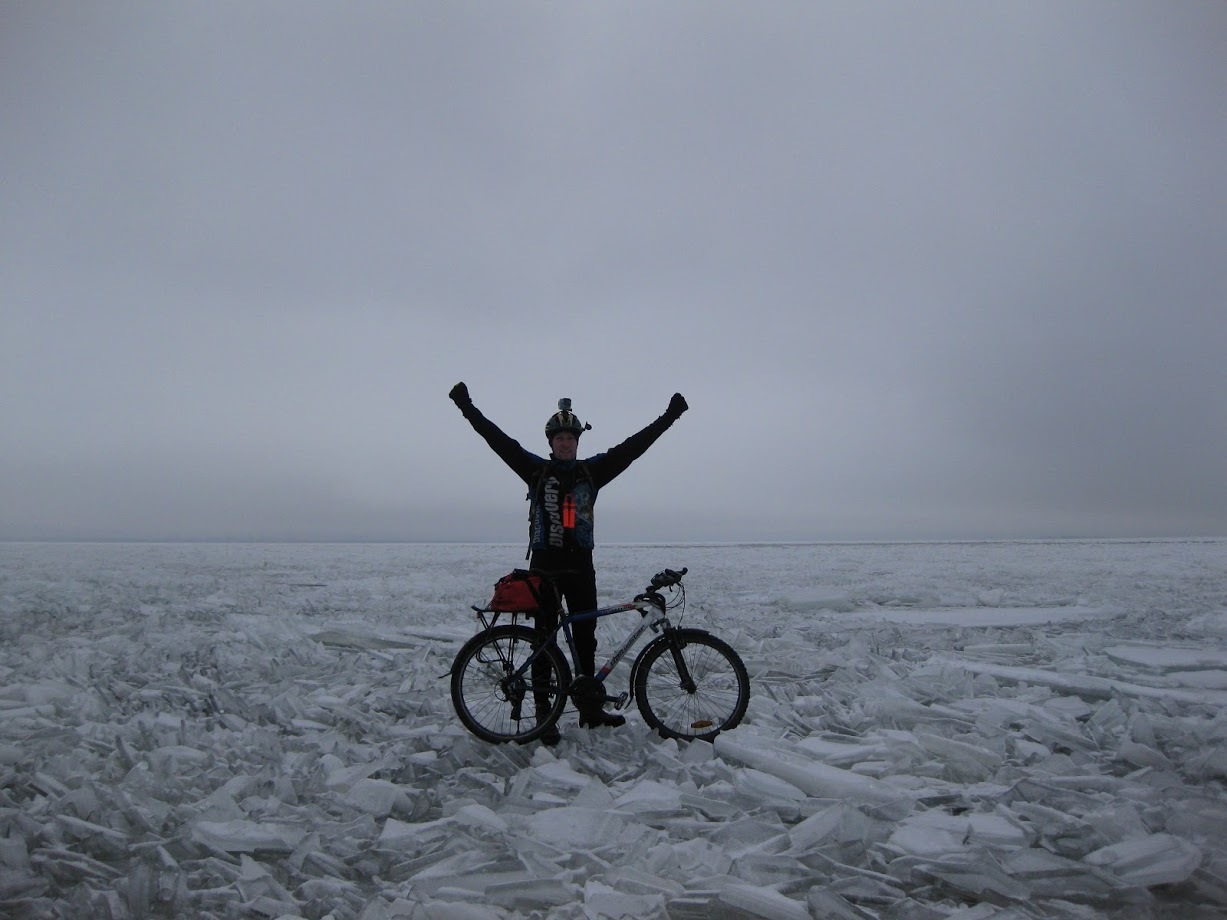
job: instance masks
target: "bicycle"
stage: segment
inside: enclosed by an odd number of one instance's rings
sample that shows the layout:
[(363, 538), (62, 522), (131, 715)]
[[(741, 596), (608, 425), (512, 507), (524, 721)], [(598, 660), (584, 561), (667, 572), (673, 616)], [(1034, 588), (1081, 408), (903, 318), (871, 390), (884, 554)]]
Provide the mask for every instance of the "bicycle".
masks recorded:
[[(678, 608), (679, 620), (685, 608), (685, 589), (681, 582), (688, 569), (661, 571), (632, 601), (560, 616), (556, 628), (543, 632), (515, 621), (518, 614), (532, 611), (493, 611), (488, 607), (473, 607), (484, 627), (457, 652), (450, 673), (451, 701), (460, 720), (476, 737), (491, 743), (535, 741), (560, 720), (569, 698), (580, 710), (612, 702), (619, 710), (634, 700), (644, 721), (664, 738), (711, 741), (716, 735), (739, 724), (747, 711), (750, 681), (744, 663), (730, 645), (705, 630), (673, 625), (666, 612)], [(572, 668), (556, 639), (561, 630), (574, 663), (572, 624), (637, 610), (643, 618), (595, 675), (573, 678)], [(605, 681), (645, 631), (658, 633), (639, 652), (632, 663), (628, 691), (612, 697), (605, 693)], [(497, 624), (501, 612), (512, 614), (512, 623)], [(661, 592), (666, 589), (675, 596), (667, 600)]]

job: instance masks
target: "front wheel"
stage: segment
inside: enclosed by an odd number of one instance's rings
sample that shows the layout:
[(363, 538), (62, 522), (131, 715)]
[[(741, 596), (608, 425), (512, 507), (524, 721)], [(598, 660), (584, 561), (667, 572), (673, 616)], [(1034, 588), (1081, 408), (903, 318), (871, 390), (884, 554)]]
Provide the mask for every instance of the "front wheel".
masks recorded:
[(655, 639), (645, 647), (635, 666), (634, 691), (639, 710), (646, 723), (665, 738), (712, 740), (719, 732), (737, 726), (744, 716), (749, 702), (749, 678), (744, 664), (736, 652), (724, 641), (702, 630), (694, 629), (675, 629)]
[(571, 682), (570, 668), (556, 644), (549, 644), (527, 670), (520, 671), (532, 654), (536, 633), (529, 626), (503, 625), (485, 630), (469, 639), (456, 655), (450, 674), (451, 699), (458, 717), (468, 730), (480, 739), (492, 743), (516, 742), (525, 743), (537, 739), (560, 718), (567, 701), (566, 690)]

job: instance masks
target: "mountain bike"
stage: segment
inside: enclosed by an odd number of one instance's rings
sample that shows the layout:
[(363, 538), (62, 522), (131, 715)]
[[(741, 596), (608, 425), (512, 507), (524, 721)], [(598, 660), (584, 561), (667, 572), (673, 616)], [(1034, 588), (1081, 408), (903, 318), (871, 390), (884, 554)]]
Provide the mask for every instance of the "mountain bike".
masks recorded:
[[(633, 700), (646, 724), (665, 738), (711, 740), (720, 732), (738, 725), (747, 711), (750, 681), (743, 661), (730, 645), (705, 630), (674, 625), (666, 613), (676, 609), (679, 622), (685, 607), (684, 568), (657, 573), (644, 591), (625, 603), (564, 615), (561, 611), (554, 630), (539, 630), (516, 621), (519, 614), (512, 612), (512, 623), (497, 623), (502, 611), (473, 606), (484, 627), (457, 652), (450, 673), (451, 701), (460, 720), (477, 738), (493, 743), (535, 741), (560, 720), (569, 698), (580, 709), (612, 703), (619, 710)], [(642, 618), (594, 676), (573, 677), (571, 663), (576, 660), (571, 628), (576, 623), (636, 610)], [(638, 653), (631, 666), (628, 691), (615, 696), (606, 695), (606, 680), (640, 637), (650, 631), (656, 634)], [(570, 663), (557, 642), (561, 631), (570, 653)]]

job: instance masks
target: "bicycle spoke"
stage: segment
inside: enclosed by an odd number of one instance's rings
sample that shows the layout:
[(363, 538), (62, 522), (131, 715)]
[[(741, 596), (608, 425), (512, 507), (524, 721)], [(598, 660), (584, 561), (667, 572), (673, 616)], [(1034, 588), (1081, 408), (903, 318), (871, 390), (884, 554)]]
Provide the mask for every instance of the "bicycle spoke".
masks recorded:
[(748, 702), (748, 681), (743, 664), (728, 645), (706, 633), (685, 631), (685, 646), (676, 652), (681, 657), (686, 674), (681, 674), (672, 649), (664, 642), (645, 654), (642, 670), (637, 679), (637, 692), (639, 707), (647, 722), (667, 737), (709, 739), (720, 731), (734, 726), (741, 720)]
[(532, 655), (534, 634), (529, 628), (517, 626), (500, 626), (481, 632), (462, 647), (453, 666), (451, 678), (452, 701), (458, 715), (468, 729), (484, 740), (494, 742), (531, 740), (559, 717), (565, 704), (564, 685), (569, 682), (569, 672), (558, 650), (548, 650), (526, 667)]

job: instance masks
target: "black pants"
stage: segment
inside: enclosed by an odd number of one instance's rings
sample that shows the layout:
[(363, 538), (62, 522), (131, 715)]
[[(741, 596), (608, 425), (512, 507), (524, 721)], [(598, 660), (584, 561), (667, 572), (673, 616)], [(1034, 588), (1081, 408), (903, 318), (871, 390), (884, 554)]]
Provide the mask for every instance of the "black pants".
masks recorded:
[[(597, 608), (596, 580), (591, 551), (580, 550), (564, 551), (546, 551), (533, 552), (530, 567), (550, 574), (569, 613), (583, 612)], [(596, 619), (575, 624), (572, 631), (576, 649), (576, 663), (581, 675), (591, 676), (595, 673), (596, 633)], [(557, 625), (557, 619), (552, 615), (538, 617), (536, 623), (539, 629), (554, 629)]]

